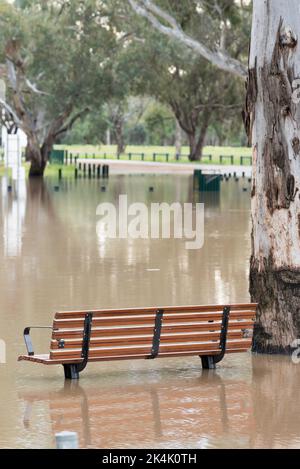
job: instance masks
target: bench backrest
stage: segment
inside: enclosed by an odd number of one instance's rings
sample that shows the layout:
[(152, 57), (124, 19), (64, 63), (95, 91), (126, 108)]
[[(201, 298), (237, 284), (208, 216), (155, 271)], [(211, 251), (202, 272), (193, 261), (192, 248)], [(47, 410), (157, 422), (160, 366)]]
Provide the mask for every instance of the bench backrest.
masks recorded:
[[(63, 360), (82, 360), (82, 350), (86, 340), (84, 336), (84, 327), (88, 313), (92, 317), (89, 347), (89, 361), (115, 360), (134, 358), (153, 358), (154, 335), (160, 335), (160, 342), (156, 344), (155, 356), (163, 357), (170, 356), (195, 355), (216, 355), (220, 353), (220, 344), (223, 313), (225, 305), (216, 306), (196, 306), (152, 308), (137, 308), (91, 311), (57, 312), (54, 319), (52, 336), (50, 348), (50, 359)], [(252, 334), (256, 313), (257, 304), (230, 305), (230, 312), (227, 338), (226, 353), (247, 351), (252, 345)], [(156, 331), (159, 326), (160, 334)]]

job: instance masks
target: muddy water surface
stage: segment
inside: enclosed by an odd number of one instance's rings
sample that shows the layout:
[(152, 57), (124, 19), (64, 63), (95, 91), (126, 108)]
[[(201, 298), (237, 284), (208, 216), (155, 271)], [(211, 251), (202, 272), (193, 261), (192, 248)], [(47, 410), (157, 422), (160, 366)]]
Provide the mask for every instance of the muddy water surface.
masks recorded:
[[(99, 363), (89, 365), (82, 375), (79, 383), (64, 383), (62, 367), (48, 367), (17, 361), (17, 356), (25, 352), (21, 331), (27, 324), (51, 325), (54, 310), (87, 309), (115, 307), (174, 305), (239, 302), (248, 301), (248, 263), (250, 248), (249, 183), (243, 180), (223, 183), (220, 195), (208, 194), (204, 199), (193, 193), (191, 177), (187, 176), (111, 176), (108, 182), (81, 180), (62, 181), (56, 192), (57, 180), (49, 180), (43, 185), (36, 183), (20, 185), (17, 191), (7, 192), (7, 183), (2, 179), (0, 206), (0, 338), (6, 342), (6, 364), (0, 364), (0, 448), (53, 448), (55, 432), (72, 429), (79, 433), (81, 447), (127, 448), (134, 447), (218, 448), (227, 447), (300, 447), (300, 374), (289, 358), (252, 356), (248, 354), (228, 356), (213, 373), (202, 372), (200, 360), (196, 357), (146, 361)], [(187, 251), (183, 240), (108, 240), (96, 234), (96, 207), (101, 201), (117, 203), (119, 194), (128, 194), (128, 202), (180, 202), (201, 201), (205, 203), (205, 247), (198, 251)], [(49, 348), (49, 330), (32, 332), (36, 352), (47, 353)], [(100, 192), (103, 185), (107, 186), (106, 192)]]

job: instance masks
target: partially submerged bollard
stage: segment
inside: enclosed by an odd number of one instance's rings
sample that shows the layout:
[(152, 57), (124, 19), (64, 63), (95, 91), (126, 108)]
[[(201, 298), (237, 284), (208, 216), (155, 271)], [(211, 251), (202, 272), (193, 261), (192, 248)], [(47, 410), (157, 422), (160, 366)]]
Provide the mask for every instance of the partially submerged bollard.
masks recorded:
[(59, 433), (58, 432), (55, 436), (56, 440), (56, 448), (59, 449), (78, 449), (78, 434), (75, 432), (64, 431)]
[(102, 170), (102, 174), (103, 178), (108, 178), (109, 176), (109, 166), (107, 165), (103, 165)]

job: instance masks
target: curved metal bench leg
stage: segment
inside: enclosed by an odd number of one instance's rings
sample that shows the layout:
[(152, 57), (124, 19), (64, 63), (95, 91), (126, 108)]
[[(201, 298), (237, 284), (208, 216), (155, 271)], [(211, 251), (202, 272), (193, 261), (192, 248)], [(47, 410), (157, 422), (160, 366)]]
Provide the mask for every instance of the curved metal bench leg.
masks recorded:
[(93, 315), (92, 313), (87, 313), (85, 317), (84, 324), (83, 342), (81, 355), (83, 359), (81, 363), (73, 364), (63, 364), (64, 369), (65, 379), (75, 380), (79, 380), (79, 373), (84, 370), (88, 362), (89, 354), (89, 348), (91, 332), (92, 321)]
[(201, 356), (202, 364), (203, 369), (215, 369), (216, 367), (216, 363), (219, 363), (224, 357), (226, 350), (226, 346), (228, 326), (230, 313), (230, 308), (229, 306), (225, 306), (223, 310), (222, 324), (221, 327), (220, 343), (219, 347), (221, 352), (217, 355), (211, 356)]

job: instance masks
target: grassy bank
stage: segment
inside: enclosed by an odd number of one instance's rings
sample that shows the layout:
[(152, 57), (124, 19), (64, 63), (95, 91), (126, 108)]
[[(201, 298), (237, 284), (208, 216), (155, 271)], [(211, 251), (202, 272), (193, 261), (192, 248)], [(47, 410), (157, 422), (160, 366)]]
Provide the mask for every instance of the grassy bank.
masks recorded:
[[(74, 177), (74, 173), (75, 167), (74, 165), (70, 165), (66, 166), (67, 165), (52, 164), (48, 164), (45, 171), (45, 176), (48, 177), (57, 177), (58, 179), (58, 174), (60, 167), (63, 171), (63, 177)], [(3, 163), (0, 163), (0, 177), (5, 175), (6, 171), (4, 166)], [(29, 164), (27, 163), (23, 163), (24, 168), (25, 166), (26, 173), (26, 177), (28, 177), (29, 169)], [(8, 169), (7, 172), (8, 176), (11, 177), (11, 169)]]
[[(231, 155), (233, 158), (233, 164), (240, 165), (240, 160), (241, 156), (247, 157), (251, 157), (251, 149), (243, 147), (205, 147), (203, 160), (200, 163), (213, 164), (220, 164), (227, 165), (231, 164)], [(155, 161), (160, 162), (167, 162), (166, 154), (169, 155), (168, 160), (171, 164), (179, 162), (175, 159), (175, 147), (143, 146), (126, 146), (126, 154), (121, 155), (121, 159), (129, 160), (129, 152), (132, 160), (141, 161), (141, 154), (144, 154), (144, 161), (153, 161), (153, 154), (156, 154)], [(69, 153), (75, 156), (93, 158), (93, 157), (102, 159), (106, 156), (107, 159), (116, 159), (116, 146), (71, 145), (67, 146), (57, 145), (55, 149), (66, 149)], [(49, 164), (46, 169), (45, 176), (52, 177), (58, 176), (58, 172), (59, 168), (63, 168), (63, 177), (74, 176), (75, 165), (71, 165)], [(181, 163), (189, 163), (188, 156), (188, 147), (183, 147), (183, 154), (179, 161)], [(2, 161), (0, 161), (0, 176), (5, 175), (5, 169)], [(28, 176), (29, 164), (25, 163), (26, 172)], [(250, 164), (250, 160), (244, 160), (245, 166)], [(222, 163), (220, 163), (220, 155), (224, 156)], [(211, 159), (207, 157), (211, 154)]]
[[(239, 166), (241, 162), (241, 157), (251, 157), (251, 148), (243, 147), (208, 147), (210, 146), (204, 148), (202, 163), (221, 164), (227, 165), (232, 163)], [(167, 160), (171, 163), (177, 163), (175, 156), (175, 147), (165, 146), (127, 146), (125, 154), (121, 155), (120, 159), (124, 159), (128, 160), (130, 153), (132, 161), (133, 160), (141, 161), (143, 153), (144, 157), (144, 161), (153, 161), (153, 155), (155, 154), (155, 161), (162, 162), (166, 162)], [(66, 146), (62, 145), (57, 145), (55, 149), (65, 149), (75, 156), (100, 158), (115, 159), (116, 157), (116, 146), (111, 145), (111, 146), (104, 145), (100, 146), (84, 145), (70, 145)], [(183, 147), (181, 156), (179, 162), (189, 163), (188, 155), (189, 151), (188, 147)], [(250, 160), (244, 159), (244, 165), (250, 164)], [(220, 155), (224, 156), (222, 162), (220, 160)], [(209, 157), (211, 154), (211, 160)], [(234, 158), (231, 160), (231, 156)]]

